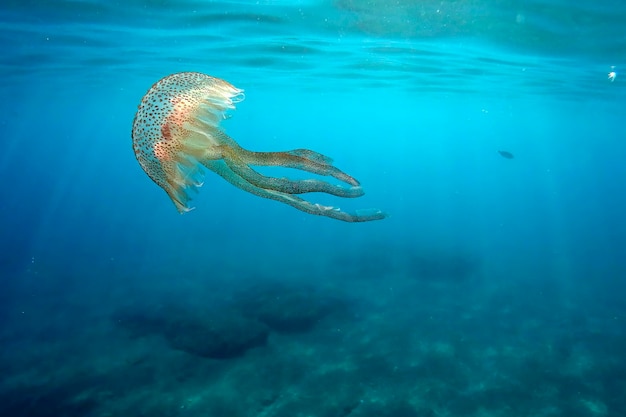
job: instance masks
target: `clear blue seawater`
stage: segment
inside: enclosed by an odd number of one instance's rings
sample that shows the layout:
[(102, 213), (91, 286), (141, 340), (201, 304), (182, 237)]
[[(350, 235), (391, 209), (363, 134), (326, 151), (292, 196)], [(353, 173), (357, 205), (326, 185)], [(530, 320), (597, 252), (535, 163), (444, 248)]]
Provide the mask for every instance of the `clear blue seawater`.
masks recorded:
[[(471, 0), (265, 0), (255, 1), (145, 0), (3, 0), (0, 11), (0, 294), (0, 416), (53, 417), (159, 416), (176, 417), (622, 417), (626, 415), (626, 196), (626, 3), (619, 0)], [(246, 97), (221, 125), (242, 147), (261, 152), (306, 148), (333, 157), (335, 165), (359, 180), (367, 194), (351, 200), (314, 193), (305, 198), (349, 210), (376, 207), (390, 215), (382, 221), (348, 223), (309, 214), (237, 189), (209, 170), (192, 202), (196, 210), (180, 215), (166, 194), (141, 169), (132, 150), (131, 125), (141, 97), (162, 77), (181, 71), (197, 71), (221, 78), (244, 90)], [(306, 179), (315, 175), (263, 166), (262, 174)]]

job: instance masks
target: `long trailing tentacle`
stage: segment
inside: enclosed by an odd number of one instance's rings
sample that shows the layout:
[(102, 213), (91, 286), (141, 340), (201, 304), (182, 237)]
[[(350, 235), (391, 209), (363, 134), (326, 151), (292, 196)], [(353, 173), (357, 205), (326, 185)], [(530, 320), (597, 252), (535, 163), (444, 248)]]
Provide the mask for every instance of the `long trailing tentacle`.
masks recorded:
[(308, 149), (300, 149), (278, 152), (258, 152), (250, 151), (240, 146), (231, 138), (223, 132), (219, 132), (220, 142), (231, 148), (246, 165), (267, 166), (278, 166), (297, 169), (313, 173), (324, 176), (331, 176), (341, 181), (354, 186), (359, 186), (360, 184), (356, 179), (332, 165), (332, 159), (326, 156)]
[(302, 149), (280, 152), (259, 152), (245, 151), (241, 156), (244, 161), (249, 165), (270, 166), (278, 166), (297, 169), (325, 176), (331, 176), (337, 179), (353, 186), (359, 186), (360, 183), (354, 178), (329, 163), (327, 163), (317, 157), (327, 158), (310, 150)]
[(349, 188), (339, 185), (331, 184), (323, 181), (311, 179), (303, 180), (292, 180), (285, 178), (279, 178), (264, 176), (248, 166), (240, 157), (240, 151), (236, 151), (226, 146), (221, 146), (221, 153), (224, 160), (231, 170), (252, 184), (260, 188), (269, 189), (289, 194), (300, 194), (314, 192), (322, 192), (340, 197), (351, 198), (362, 196), (364, 194), (363, 189), (359, 186), (353, 186)]
[(296, 196), (289, 194), (269, 189), (259, 187), (247, 181), (246, 179), (234, 172), (224, 160), (206, 160), (202, 162), (207, 168), (215, 172), (231, 184), (241, 189), (251, 193), (257, 196), (281, 202), (289, 205), (297, 209), (310, 214), (323, 216), (347, 222), (363, 222), (382, 219), (386, 217), (386, 214), (376, 209), (360, 210), (355, 213), (350, 213), (342, 211), (338, 208), (311, 203)]

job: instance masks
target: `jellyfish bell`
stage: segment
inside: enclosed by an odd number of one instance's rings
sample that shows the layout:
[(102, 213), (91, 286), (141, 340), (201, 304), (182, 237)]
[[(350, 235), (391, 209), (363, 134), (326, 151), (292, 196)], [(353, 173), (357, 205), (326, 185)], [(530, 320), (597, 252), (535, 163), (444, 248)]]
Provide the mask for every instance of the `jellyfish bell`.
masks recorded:
[[(384, 219), (387, 215), (378, 209), (360, 210), (354, 213), (346, 212), (331, 206), (324, 206), (306, 201), (297, 195), (307, 193), (320, 192), (347, 198), (359, 197), (364, 194), (357, 180), (332, 165), (332, 160), (326, 156), (305, 148), (280, 152), (255, 152), (244, 149), (225, 133), (220, 126), (221, 121), (227, 117), (226, 112), (235, 108), (235, 104), (243, 100), (243, 91), (223, 80), (196, 72), (184, 72), (170, 75), (155, 83), (142, 99), (134, 119), (132, 132), (133, 146), (137, 160), (148, 176), (167, 193), (180, 212), (190, 211), (191, 192), (202, 186), (203, 167), (213, 171), (232, 184), (255, 195), (284, 203), (310, 214), (319, 215), (349, 222), (360, 222)], [(252, 166), (276, 166), (297, 169), (323, 176), (330, 176), (350, 186), (335, 185), (318, 179), (295, 180), (265, 176), (256, 171)]]

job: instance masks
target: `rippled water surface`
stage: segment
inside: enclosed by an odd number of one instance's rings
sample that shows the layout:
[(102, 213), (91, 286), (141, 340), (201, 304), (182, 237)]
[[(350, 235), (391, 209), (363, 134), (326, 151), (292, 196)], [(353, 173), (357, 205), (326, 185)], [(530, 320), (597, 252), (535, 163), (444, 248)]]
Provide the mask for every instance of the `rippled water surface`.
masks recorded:
[(5, 47), (2, 65), (5, 82), (27, 74), (88, 77), (97, 78), (102, 70), (152, 74), (156, 68), (193, 67), (268, 82), (276, 78), (292, 78), (294, 83), (308, 85), (320, 80), (345, 88), (375, 86), (421, 91), (559, 95), (569, 97), (612, 96), (622, 91), (621, 83), (609, 86), (602, 82), (612, 66), (624, 65), (626, 6), (618, 1), (595, 2), (587, 0), (574, 3), (562, 1), (394, 1), (378, 0), (221, 2), (217, 1), (141, 1), (109, 2), (87, 1), (7, 1), (1, 9), (4, 22), (0, 41)]

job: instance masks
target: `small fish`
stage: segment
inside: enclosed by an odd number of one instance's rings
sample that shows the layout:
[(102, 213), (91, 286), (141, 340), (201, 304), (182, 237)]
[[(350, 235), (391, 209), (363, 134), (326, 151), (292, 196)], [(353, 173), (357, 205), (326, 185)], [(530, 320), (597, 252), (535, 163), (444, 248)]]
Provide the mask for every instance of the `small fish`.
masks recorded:
[(514, 157), (515, 156), (511, 153), (507, 151), (505, 151), (499, 150), (498, 153), (503, 157), (507, 159), (513, 159)]

